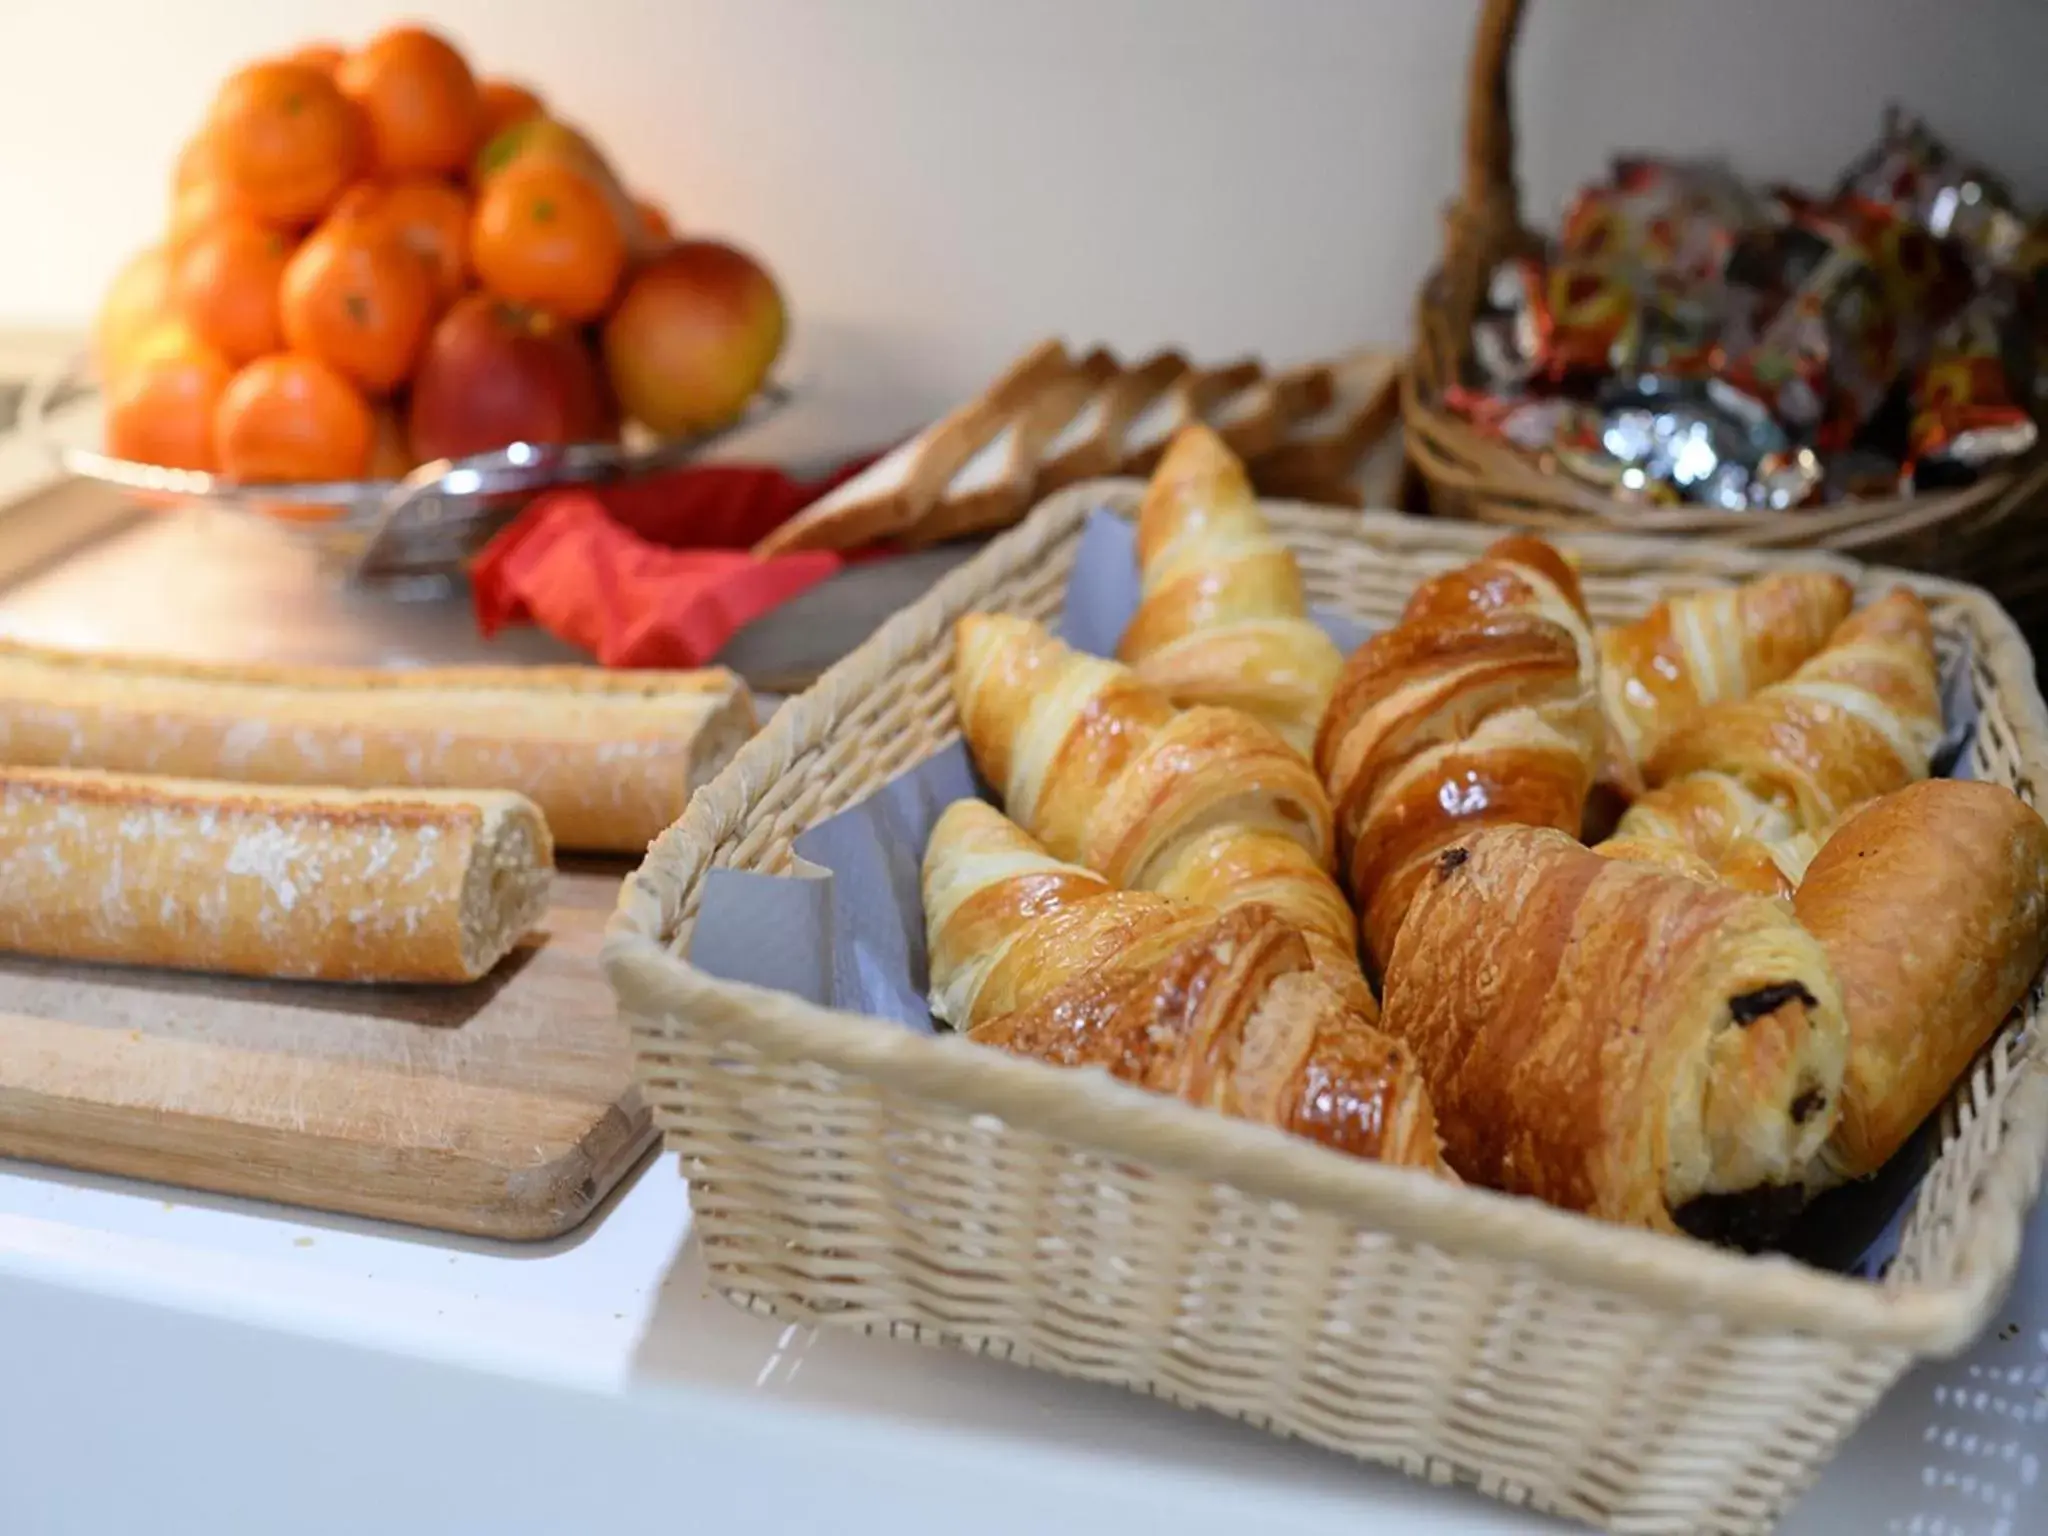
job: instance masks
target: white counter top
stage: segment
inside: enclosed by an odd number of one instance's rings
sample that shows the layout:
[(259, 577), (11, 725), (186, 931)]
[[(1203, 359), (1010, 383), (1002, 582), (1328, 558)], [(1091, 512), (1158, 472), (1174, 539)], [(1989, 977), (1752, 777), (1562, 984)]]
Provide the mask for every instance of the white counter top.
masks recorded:
[[(672, 1157), (650, 1162), (597, 1220), (566, 1241), (531, 1248), (465, 1240), (0, 1163), (0, 1532), (202, 1530), (210, 1533), (555, 1531), (572, 1508), (579, 1520), (654, 1518), (698, 1530), (907, 1530), (1118, 1530), (1140, 1514), (1178, 1531), (1272, 1528), (1456, 1536), (1520, 1536), (1562, 1527), (1457, 1490), (1436, 1489), (1168, 1405), (962, 1355), (777, 1323), (745, 1314), (708, 1293)], [(2048, 1517), (2048, 1216), (2040, 1215), (2008, 1321), (1965, 1359), (1909, 1376), (1787, 1523), (1787, 1535), (2020, 1536)]]

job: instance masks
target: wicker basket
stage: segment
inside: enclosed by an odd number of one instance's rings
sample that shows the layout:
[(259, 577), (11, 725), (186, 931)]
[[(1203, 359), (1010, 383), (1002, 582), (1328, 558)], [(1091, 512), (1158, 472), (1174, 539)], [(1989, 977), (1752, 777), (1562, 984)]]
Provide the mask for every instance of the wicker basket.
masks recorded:
[[(604, 954), (658, 1122), (681, 1157), (713, 1282), (738, 1303), (785, 1318), (889, 1332), (1157, 1394), (1346, 1452), (1628, 1532), (1762, 1532), (1914, 1357), (1959, 1349), (1983, 1326), (2010, 1279), (2048, 1138), (2048, 1070), (2009, 1029), (1960, 1089), (1886, 1282), (1861, 1282), (1775, 1258), (1747, 1258), (1362, 1161), (1118, 1084), (708, 976), (684, 960), (707, 869), (787, 870), (795, 834), (868, 795), (957, 735), (949, 680), (952, 620), (971, 609), (1055, 616), (1089, 510), (1134, 510), (1143, 487), (1107, 481), (1060, 494), (905, 611), (784, 710), (692, 804), (625, 886)], [(1469, 525), (1269, 503), (1268, 515), (1297, 550), (1313, 598), (1375, 626), (1392, 622), (1419, 578), (1470, 558), (1490, 535)], [(1980, 773), (2032, 795), (2048, 769), (2048, 720), (2013, 625), (1982, 593), (1933, 578), (1904, 577), (1929, 598), (1945, 640), (1972, 639)], [(1674, 583), (1706, 584), (1753, 574), (1760, 558), (1718, 545), (1591, 536), (1573, 542), (1596, 617), (1635, 615)], [(1896, 578), (1808, 555), (1854, 576), (1866, 595)]]
[(1469, 353), (1472, 324), (1490, 272), (1504, 257), (1536, 249), (1538, 242), (1521, 220), (1513, 163), (1510, 71), (1523, 0), (1486, 0), (1471, 61), (1462, 190), (1447, 214), (1443, 262), (1420, 292), (1414, 362), (1401, 399), (1407, 448), (1438, 515), (1543, 529), (1698, 535), (1748, 547), (1823, 549), (1978, 583), (1997, 596), (2031, 637), (2048, 641), (2048, 449), (1991, 474), (1966, 489), (1787, 512), (1732, 513), (1697, 507), (1654, 508), (1612, 498), (1564, 473), (1546, 473), (1532, 458), (1482, 432), (1442, 406), (1445, 387), (1457, 380)]

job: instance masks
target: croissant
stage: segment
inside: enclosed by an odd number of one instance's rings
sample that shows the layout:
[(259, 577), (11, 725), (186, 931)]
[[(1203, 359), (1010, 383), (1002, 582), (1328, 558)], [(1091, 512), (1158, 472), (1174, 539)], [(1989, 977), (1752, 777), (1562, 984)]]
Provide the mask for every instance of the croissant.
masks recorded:
[(1942, 727), (1932, 627), (1924, 603), (1908, 589), (1899, 588), (1839, 624), (1827, 645), (1783, 680), (1749, 697), (1715, 704), (1669, 735), (1644, 766), (1654, 787), (1634, 802), (1598, 852), (1640, 858), (1651, 840), (1676, 843), (1731, 884), (1763, 894), (1789, 896), (1824, 832), (1864, 801), (1925, 778)]
[(1479, 561), (1429, 581), (1415, 593), (1399, 623), (1369, 640), (1348, 659), (1317, 739), (1316, 763), (1336, 810), (1344, 869), (1359, 910), (1367, 955), (1383, 971), (1415, 887), (1435, 853), (1480, 825), (1531, 824), (1575, 833), (1604, 746), (1595, 646), (1575, 575), (1556, 550), (1540, 540), (1519, 535), (1496, 542)]
[(998, 789), (1011, 816), (1057, 856), (1095, 870), (1115, 885), (1229, 907), (1261, 903), (1300, 931), (1323, 974), (1349, 1005), (1372, 1016), (1377, 1009), (1358, 965), (1351, 913), (1331, 873), (1332, 825), (1328, 801), (1308, 764), (1271, 730), (1239, 711), (1209, 705), (1183, 711), (1121, 664), (1074, 652), (1029, 619), (970, 613), (956, 625), (954, 686), (964, 737), (983, 776)]
[(1119, 646), (1118, 657), (1180, 705), (1226, 705), (1254, 714), (1307, 757), (1343, 661), (1335, 644), (1309, 617), (1299, 569), (1286, 545), (1271, 535), (1243, 467), (1212, 429), (1197, 424), (1179, 432), (1151, 478), (1140, 512), (1137, 535), (1143, 598)]
[(2003, 787), (1970, 781), (1931, 780), (1882, 797), (1847, 819), (1815, 856), (1794, 897), (1794, 912), (1830, 957), (1847, 1007), (1849, 1046), (1840, 1117), (1813, 1171), (1819, 1185), (1866, 1176), (1879, 1169), (1938, 1106), (2033, 983), (2048, 955), (2048, 826), (2035, 810)]
[(1835, 1124), (1848, 1042), (1842, 999), (1826, 956), (1784, 905), (1588, 850), (1560, 831), (1532, 826), (1476, 829), (1433, 856), (1385, 977), (1383, 1027), (1413, 1052), (1433, 1100), (1449, 1166), (1463, 1178), (1608, 1219), (1748, 1245), (1772, 1237), (1804, 1200), (1803, 1172)]
[(934, 1013), (975, 1040), (1057, 1065), (1101, 1067), (1124, 1080), (1244, 1119), (1270, 1124), (1347, 1153), (1442, 1171), (1432, 1110), (1409, 1055), (1339, 999), (1314, 971), (1302, 935), (1256, 904), (1225, 910), (1148, 893), (1118, 890), (1093, 872), (1056, 860), (1006, 817), (980, 801), (961, 801), (943, 813), (926, 850), (923, 877)]
[(1820, 572), (1789, 572), (1766, 576), (1737, 587), (1682, 594), (1662, 600), (1638, 621), (1599, 632), (1600, 689), (1609, 729), (1609, 779), (1626, 788), (1639, 788), (1639, 767), (1668, 734), (1709, 706), (1726, 699), (1739, 699), (1784, 678), (1819, 649), (1852, 609), (1853, 586), (1840, 575)]

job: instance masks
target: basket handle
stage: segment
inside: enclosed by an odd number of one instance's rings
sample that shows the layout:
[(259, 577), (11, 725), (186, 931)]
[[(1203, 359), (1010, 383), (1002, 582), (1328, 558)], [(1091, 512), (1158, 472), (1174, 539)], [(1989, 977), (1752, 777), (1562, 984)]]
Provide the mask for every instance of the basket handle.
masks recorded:
[(1522, 223), (1514, 167), (1514, 137), (1511, 74), (1525, 0), (1485, 0), (1478, 19), (1468, 71), (1462, 181), (1457, 198), (1447, 210), (1444, 249), (1433, 302), (1425, 302), (1424, 324), (1435, 332), (1423, 350), (1433, 367), (1425, 367), (1432, 393), (1448, 383), (1451, 367), (1464, 358), (1489, 273), (1503, 258), (1538, 246)]

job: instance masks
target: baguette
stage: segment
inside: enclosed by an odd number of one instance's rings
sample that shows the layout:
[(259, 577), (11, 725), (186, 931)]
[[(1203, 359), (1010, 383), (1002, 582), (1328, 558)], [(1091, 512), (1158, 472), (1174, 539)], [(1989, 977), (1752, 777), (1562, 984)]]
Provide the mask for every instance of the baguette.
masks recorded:
[(539, 809), (521, 796), (501, 791), (361, 791), (253, 786), (75, 770), (0, 768), (0, 949), (52, 959), (337, 982), (462, 983), (482, 977), (511, 950), (546, 910), (552, 874), (552, 843)]
[(988, 390), (938, 421), (778, 527), (756, 544), (754, 553), (764, 557), (800, 550), (850, 550), (910, 532), (933, 510), (960, 471), (1000, 432), (1008, 417), (1071, 368), (1065, 346), (1046, 339), (1018, 358)]
[(724, 765), (755, 728), (752, 701), (742, 681), (722, 670), (622, 673), (582, 667), (394, 670), (202, 663), (86, 654), (0, 643), (0, 762), (289, 785), (476, 787), (517, 791), (538, 804), (562, 847), (636, 854), (679, 817), (691, 793)]

